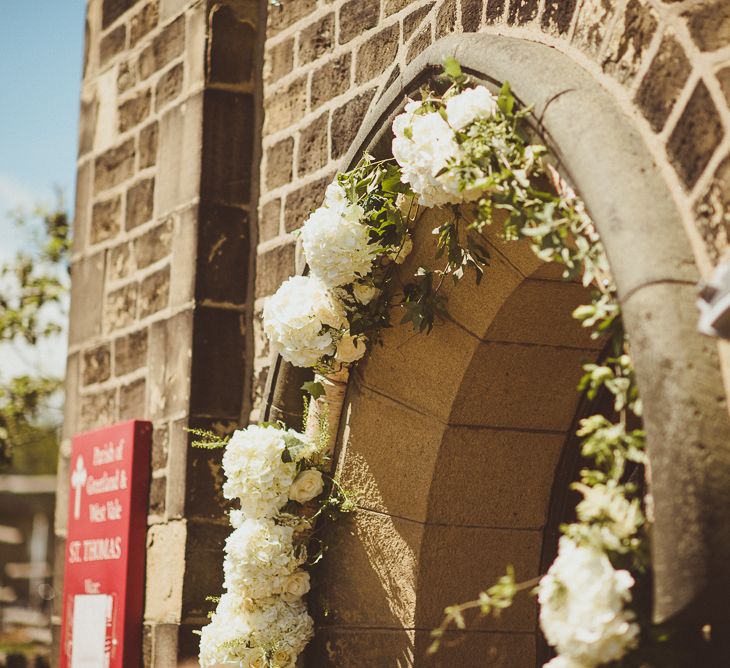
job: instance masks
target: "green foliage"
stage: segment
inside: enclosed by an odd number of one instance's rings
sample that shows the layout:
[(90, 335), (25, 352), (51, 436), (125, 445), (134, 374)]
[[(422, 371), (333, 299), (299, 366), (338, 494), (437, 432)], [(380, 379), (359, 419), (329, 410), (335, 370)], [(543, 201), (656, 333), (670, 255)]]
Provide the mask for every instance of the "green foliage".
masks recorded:
[(321, 382), (313, 381), (307, 381), (302, 385), (301, 389), (309, 394), (314, 401), (325, 394), (325, 389)]
[[(0, 344), (10, 345), (18, 343), (34, 346), (43, 340), (57, 335), (63, 331), (66, 317), (65, 304), (69, 286), (70, 222), (60, 197), (54, 210), (36, 209), (30, 216), (19, 212), (15, 216), (16, 227), (27, 233), (28, 243), (10, 260), (0, 265)], [(54, 473), (57, 447), (56, 425), (48, 419), (49, 403), (61, 388), (61, 379), (39, 375), (23, 375), (15, 378), (4, 378), (0, 384), (0, 464), (9, 465), (13, 453), (15, 457), (14, 470), (26, 473)]]
[(192, 447), (204, 449), (215, 449), (224, 448), (230, 440), (230, 435), (221, 435), (211, 430), (192, 428), (187, 428), (184, 430), (198, 438), (193, 439), (191, 443)]

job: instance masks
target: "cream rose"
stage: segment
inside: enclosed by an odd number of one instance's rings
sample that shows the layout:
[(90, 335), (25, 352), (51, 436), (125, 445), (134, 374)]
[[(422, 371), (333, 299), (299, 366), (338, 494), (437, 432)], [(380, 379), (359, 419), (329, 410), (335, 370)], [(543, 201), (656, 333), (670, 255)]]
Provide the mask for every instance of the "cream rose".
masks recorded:
[(346, 334), (336, 343), (335, 359), (340, 362), (346, 364), (352, 363), (362, 358), (366, 351), (365, 339), (361, 336), (354, 336)]
[(370, 303), (372, 299), (379, 295), (381, 291), (372, 285), (365, 283), (357, 282), (353, 284), (353, 291), (355, 299), (361, 304), (366, 305)]
[(241, 665), (247, 668), (266, 668), (266, 658), (264, 650), (261, 648), (251, 648), (246, 654)]
[(294, 666), (295, 662), (291, 655), (290, 651), (282, 650), (277, 650), (273, 655), (272, 659), (273, 667), (276, 668), (289, 668)]
[(310, 576), (308, 572), (302, 570), (298, 570), (291, 574), (285, 584), (282, 594), (282, 598), (286, 601), (293, 602), (302, 597), (310, 590)]
[(304, 503), (309, 501), (320, 495), (324, 489), (324, 485), (322, 473), (314, 468), (300, 472), (289, 489), (289, 498), (300, 503)]

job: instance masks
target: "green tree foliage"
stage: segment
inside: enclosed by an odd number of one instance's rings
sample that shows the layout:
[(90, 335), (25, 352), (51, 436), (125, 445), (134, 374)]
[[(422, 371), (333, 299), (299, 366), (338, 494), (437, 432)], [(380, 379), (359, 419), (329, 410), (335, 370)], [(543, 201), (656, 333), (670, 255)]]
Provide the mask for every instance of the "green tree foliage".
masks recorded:
[[(45, 339), (59, 335), (64, 329), (66, 302), (69, 286), (70, 222), (60, 195), (53, 210), (38, 208), (30, 214), (18, 213), (14, 215), (17, 230), (27, 241), (14, 257), (0, 265), (0, 344), (4, 345), (3, 355), (11, 354), (8, 347), (17, 344), (35, 346)], [(0, 465), (7, 466), (12, 458), (14, 471), (26, 473), (54, 473), (57, 446), (56, 425), (48, 417), (48, 403), (61, 389), (61, 378), (28, 373), (14, 377), (0, 377)]]

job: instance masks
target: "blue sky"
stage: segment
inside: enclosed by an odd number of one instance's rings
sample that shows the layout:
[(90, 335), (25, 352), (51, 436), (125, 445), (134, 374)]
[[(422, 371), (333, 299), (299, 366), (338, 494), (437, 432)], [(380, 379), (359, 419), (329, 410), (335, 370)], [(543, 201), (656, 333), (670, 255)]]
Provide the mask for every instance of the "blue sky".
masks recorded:
[(29, 205), (40, 199), (52, 202), (53, 186), (61, 186), (69, 206), (73, 205), (78, 114), (84, 30), (85, 0), (27, 0), (23, 2), (5, 2), (0, 25), (0, 88), (3, 92), (0, 107), (0, 239), (4, 256), (10, 242), (16, 241), (7, 220), (6, 211), (19, 205)]
[[(0, 162), (0, 261), (9, 258), (25, 241), (6, 213), (19, 207), (31, 208), (38, 203), (54, 204), (54, 187), (60, 187), (70, 211), (73, 206), (78, 115), (84, 32), (85, 0), (25, 0), (21, 2), (3, 2), (0, 23)], [(65, 337), (59, 337), (34, 350), (17, 345), (0, 347), (0, 376), (35, 370), (48, 373), (63, 374), (66, 346)]]

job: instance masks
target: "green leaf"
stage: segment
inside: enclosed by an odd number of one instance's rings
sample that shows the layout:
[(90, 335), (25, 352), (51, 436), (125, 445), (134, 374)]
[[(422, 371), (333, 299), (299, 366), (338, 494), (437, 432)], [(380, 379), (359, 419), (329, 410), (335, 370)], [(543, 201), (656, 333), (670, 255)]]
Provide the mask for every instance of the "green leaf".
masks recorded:
[(512, 117), (515, 104), (515, 99), (511, 91), (510, 85), (508, 81), (505, 81), (501, 89), (497, 102), (499, 108), (507, 117)]
[(306, 381), (301, 387), (301, 389), (309, 393), (314, 400), (315, 400), (324, 395), (325, 395), (325, 391), (324, 387), (321, 382), (313, 381)]
[(460, 64), (456, 59), (451, 56), (447, 56), (444, 60), (444, 71), (447, 76), (455, 80), (461, 78), (463, 74)]

